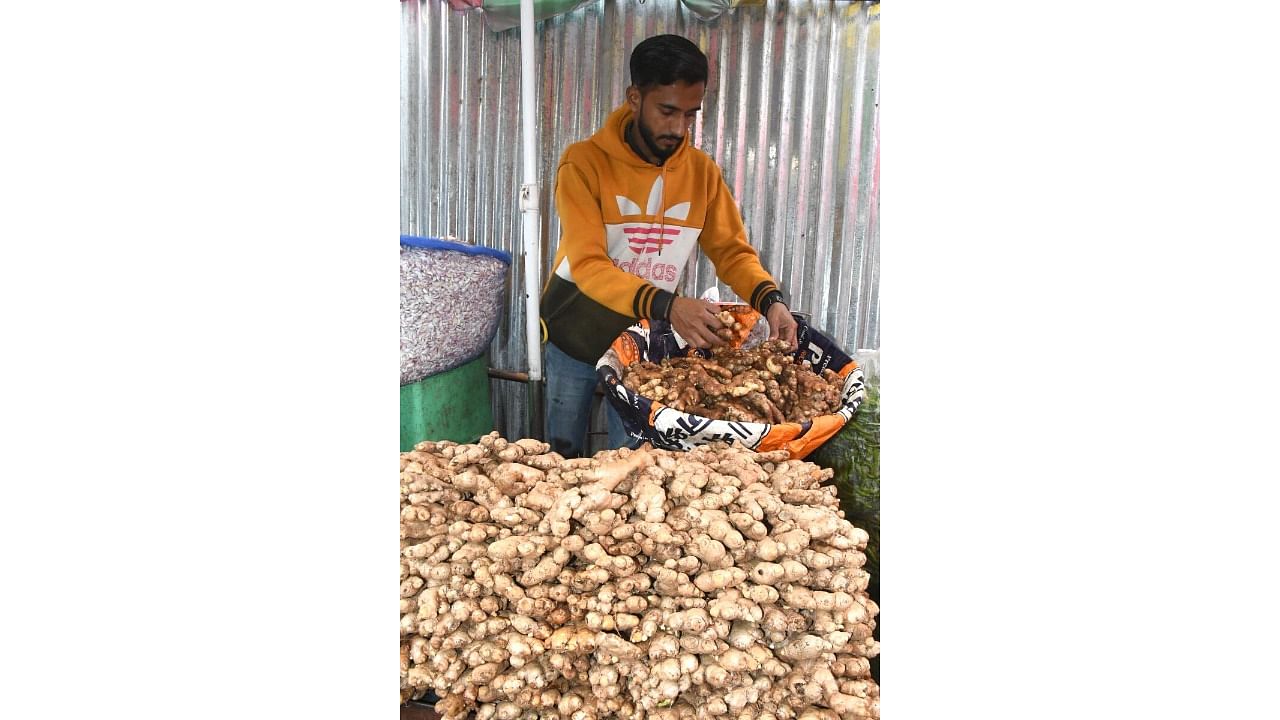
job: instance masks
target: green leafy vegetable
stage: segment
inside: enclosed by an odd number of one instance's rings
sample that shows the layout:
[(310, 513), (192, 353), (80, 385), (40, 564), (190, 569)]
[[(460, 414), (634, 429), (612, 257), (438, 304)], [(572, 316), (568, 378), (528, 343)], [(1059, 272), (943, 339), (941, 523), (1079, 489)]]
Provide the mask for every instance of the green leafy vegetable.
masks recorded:
[(878, 383), (866, 385), (867, 396), (849, 423), (806, 459), (835, 472), (833, 478), (845, 516), (852, 524), (867, 531), (870, 537), (867, 549), (867, 570), (871, 575), (871, 582), (876, 591), (872, 592), (873, 598), (878, 599), (879, 564), (880, 446), (880, 395)]

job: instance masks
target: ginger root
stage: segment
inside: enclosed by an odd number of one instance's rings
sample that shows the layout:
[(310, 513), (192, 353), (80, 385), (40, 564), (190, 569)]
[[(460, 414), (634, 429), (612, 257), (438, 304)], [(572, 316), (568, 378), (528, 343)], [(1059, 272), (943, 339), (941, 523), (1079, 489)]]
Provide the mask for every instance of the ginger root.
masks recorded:
[[(696, 354), (665, 359), (658, 363), (647, 361), (635, 363), (624, 371), (622, 382), (628, 389), (681, 411), (713, 419), (775, 424), (787, 422), (802, 423), (839, 410), (842, 396), (842, 379), (828, 368), (816, 374), (807, 361), (799, 360), (793, 350), (779, 340), (770, 340), (750, 349), (728, 347), (716, 348), (708, 359)], [(725, 310), (720, 315), (725, 327), (718, 332), (725, 340), (734, 338), (736, 320)]]
[[(442, 698), (435, 708), (447, 720), (598, 719), (771, 720), (879, 718), (879, 688), (871, 678), (869, 659), (880, 652), (873, 635), (879, 607), (866, 596), (865, 532), (843, 520), (835, 496), (821, 488), (828, 474), (777, 451), (763, 454), (721, 443), (679, 453), (650, 449), (605, 451), (590, 459), (566, 461), (533, 440), (508, 441), (493, 433), (472, 444), (426, 442), (401, 455), (401, 700), (415, 699), (432, 690)], [(727, 387), (743, 372), (770, 372), (776, 358), (734, 356), (727, 367), (705, 367), (686, 376)]]

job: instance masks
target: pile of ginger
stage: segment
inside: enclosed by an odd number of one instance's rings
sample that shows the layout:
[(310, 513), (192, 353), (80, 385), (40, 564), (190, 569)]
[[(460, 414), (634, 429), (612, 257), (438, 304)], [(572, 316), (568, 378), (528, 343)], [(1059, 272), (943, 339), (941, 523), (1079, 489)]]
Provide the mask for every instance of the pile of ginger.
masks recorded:
[[(816, 373), (807, 361), (798, 360), (790, 347), (782, 340), (768, 340), (748, 350), (727, 345), (712, 350), (710, 359), (692, 353), (685, 357), (666, 358), (659, 363), (640, 361), (626, 368), (622, 380), (625, 387), (642, 396), (668, 405), (676, 410), (712, 419), (775, 424), (786, 422), (802, 423), (821, 415), (834, 413), (841, 407), (842, 379), (829, 368)], [(720, 318), (725, 327), (717, 334), (730, 341), (738, 324), (729, 312), (721, 312)]]
[(865, 592), (870, 577), (862, 568), (867, 534), (844, 520), (827, 471), (778, 451), (761, 454), (722, 443), (679, 453), (647, 448), (604, 451), (591, 458), (566, 460), (542, 442), (525, 439), (509, 442), (492, 433), (473, 445), (425, 441), (401, 456), (401, 700), (417, 699), (432, 689), (441, 699), (435, 707), (447, 720), (624, 719), (829, 720), (879, 717), (879, 689), (870, 676), (869, 659), (879, 652), (872, 635), (878, 608)]

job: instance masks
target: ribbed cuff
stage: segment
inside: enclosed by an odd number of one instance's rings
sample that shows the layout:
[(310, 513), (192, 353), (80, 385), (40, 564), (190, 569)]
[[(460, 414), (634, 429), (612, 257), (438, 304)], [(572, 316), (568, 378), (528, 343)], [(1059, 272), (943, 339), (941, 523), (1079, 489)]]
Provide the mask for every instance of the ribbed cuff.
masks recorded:
[(750, 306), (763, 314), (765, 311), (763, 304), (763, 299), (771, 292), (778, 292), (778, 287), (772, 280), (766, 280), (758, 284), (753, 290), (747, 301)]
[(650, 284), (645, 284), (638, 289), (633, 300), (633, 316), (638, 318), (654, 320), (668, 320), (675, 295)]
[(780, 290), (774, 289), (764, 294), (759, 300), (759, 311), (762, 315), (766, 315), (770, 307), (775, 303), (784, 302), (784, 297)]
[(676, 296), (674, 293), (660, 289), (658, 289), (654, 295), (651, 303), (650, 318), (665, 321), (669, 320), (672, 306)]

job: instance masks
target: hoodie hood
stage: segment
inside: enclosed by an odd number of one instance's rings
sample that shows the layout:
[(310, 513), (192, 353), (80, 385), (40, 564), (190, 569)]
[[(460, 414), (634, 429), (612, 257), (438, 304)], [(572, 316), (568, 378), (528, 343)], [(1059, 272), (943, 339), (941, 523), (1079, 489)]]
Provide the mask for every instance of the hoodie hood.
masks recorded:
[[(633, 114), (628, 105), (624, 103), (611, 112), (604, 124), (591, 138), (591, 142), (599, 147), (611, 157), (632, 166), (643, 168), (658, 168), (636, 153), (626, 141), (625, 134), (627, 126), (633, 119)], [(687, 156), (689, 151), (690, 136), (687, 132), (685, 137), (676, 150), (665, 162), (663, 167), (670, 169), (678, 168)]]

